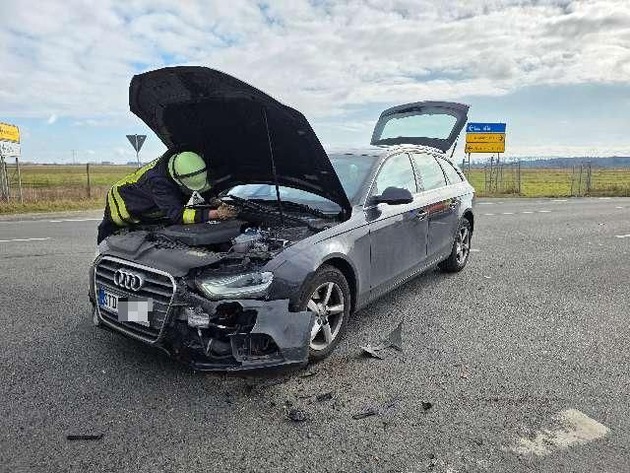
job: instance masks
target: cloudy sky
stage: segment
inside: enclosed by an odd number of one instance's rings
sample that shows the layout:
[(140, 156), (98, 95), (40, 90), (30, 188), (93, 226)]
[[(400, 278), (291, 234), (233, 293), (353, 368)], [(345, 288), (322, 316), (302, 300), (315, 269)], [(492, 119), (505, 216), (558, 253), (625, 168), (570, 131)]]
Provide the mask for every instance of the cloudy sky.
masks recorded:
[(431, 99), (460, 101), (471, 105), (470, 121), (504, 121), (508, 123), (507, 156), (595, 155), (630, 154), (630, 0), (310, 0), (229, 0), (122, 0), (0, 1), (0, 121), (18, 124), (22, 131), (23, 160), (71, 162), (73, 148), (79, 161), (127, 161), (135, 156), (124, 134), (149, 134), (141, 155), (147, 161), (164, 149), (158, 139), (128, 111), (128, 84), (133, 74), (169, 65), (204, 65), (228, 72), (303, 112), (327, 148), (367, 145), (374, 122), (383, 108), (400, 103)]

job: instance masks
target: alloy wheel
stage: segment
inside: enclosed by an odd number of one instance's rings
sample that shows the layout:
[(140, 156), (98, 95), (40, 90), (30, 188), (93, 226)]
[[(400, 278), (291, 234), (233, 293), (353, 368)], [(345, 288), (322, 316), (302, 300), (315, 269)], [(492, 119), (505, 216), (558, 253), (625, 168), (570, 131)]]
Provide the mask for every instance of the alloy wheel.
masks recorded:
[(333, 282), (326, 282), (316, 288), (311, 296), (307, 305), (307, 309), (315, 314), (315, 322), (311, 331), (310, 348), (317, 351), (325, 350), (335, 339), (339, 333), (343, 323), (345, 305), (344, 296), (342, 291), (339, 285)]
[(465, 262), (468, 257), (470, 250), (471, 235), (469, 230), (466, 226), (462, 226), (459, 231), (457, 236), (456, 245), (456, 259), (458, 264), (461, 265)]

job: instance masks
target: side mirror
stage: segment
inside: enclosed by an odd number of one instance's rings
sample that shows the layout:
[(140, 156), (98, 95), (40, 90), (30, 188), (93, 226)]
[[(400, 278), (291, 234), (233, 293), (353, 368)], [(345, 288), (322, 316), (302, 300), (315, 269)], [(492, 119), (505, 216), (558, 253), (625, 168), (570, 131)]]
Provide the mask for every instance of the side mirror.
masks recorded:
[(391, 205), (395, 205), (408, 204), (413, 202), (413, 197), (411, 193), (408, 189), (393, 187), (387, 187), (381, 195), (373, 196), (371, 200), (373, 204), (383, 203)]

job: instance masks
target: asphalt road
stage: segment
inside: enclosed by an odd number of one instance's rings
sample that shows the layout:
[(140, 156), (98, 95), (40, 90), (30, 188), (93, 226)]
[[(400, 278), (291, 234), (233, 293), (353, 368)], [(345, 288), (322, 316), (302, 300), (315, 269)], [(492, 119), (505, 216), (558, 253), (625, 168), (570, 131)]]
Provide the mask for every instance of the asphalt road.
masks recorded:
[[(630, 198), (552, 200), (479, 200), (472, 258), (464, 272), (449, 276), (433, 271), (414, 280), (354, 316), (345, 338), (332, 357), (305, 370), (270, 372), (246, 376), (195, 373), (145, 346), (92, 326), (87, 294), (87, 268), (93, 256), (97, 213), (36, 217), (32, 220), (0, 222), (0, 471), (364, 471), (505, 472), (535, 471), (618, 472), (630, 470)], [(403, 319), (404, 354), (390, 349), (385, 360), (360, 357), (359, 345), (377, 341)], [(573, 408), (594, 421), (582, 430), (556, 416)], [(99, 440), (69, 441), (67, 434), (104, 434)], [(304, 411), (307, 420), (295, 423), (286, 416), (291, 407)], [(372, 406), (380, 414), (356, 420), (352, 416)]]

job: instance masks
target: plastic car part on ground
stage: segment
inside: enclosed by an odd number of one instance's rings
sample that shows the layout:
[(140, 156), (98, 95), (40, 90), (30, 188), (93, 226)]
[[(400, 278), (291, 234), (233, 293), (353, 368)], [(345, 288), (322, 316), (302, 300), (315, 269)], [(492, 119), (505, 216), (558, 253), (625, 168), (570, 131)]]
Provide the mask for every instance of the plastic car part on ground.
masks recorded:
[(303, 410), (296, 408), (291, 408), (287, 414), (287, 415), (290, 420), (294, 422), (303, 422), (307, 420), (308, 419), (306, 414)]
[(100, 440), (103, 436), (103, 434), (70, 434), (66, 436), (67, 440), (73, 441), (80, 440)]
[(368, 417), (375, 416), (383, 416), (392, 414), (396, 409), (400, 401), (400, 398), (395, 398), (384, 404), (379, 406), (374, 406), (376, 405), (366, 407), (365, 409), (359, 412), (352, 415), (353, 420), (360, 420)]
[(402, 330), (403, 320), (401, 320), (397, 327), (393, 330), (376, 346), (372, 346), (369, 344), (359, 347), (363, 350), (363, 354), (380, 359), (384, 359), (383, 350), (390, 347), (402, 352), (403, 351), (402, 344)]

